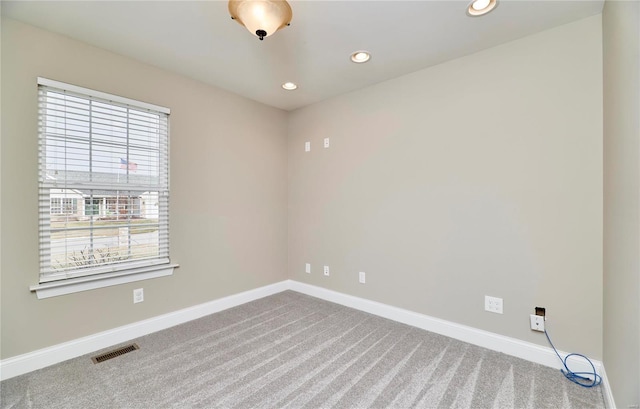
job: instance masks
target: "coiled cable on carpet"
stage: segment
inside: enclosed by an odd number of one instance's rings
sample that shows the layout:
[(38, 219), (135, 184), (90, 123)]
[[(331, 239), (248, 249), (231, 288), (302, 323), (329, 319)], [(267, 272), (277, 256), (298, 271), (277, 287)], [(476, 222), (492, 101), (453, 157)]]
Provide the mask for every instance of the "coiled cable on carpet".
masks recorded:
[[(587, 357), (581, 354), (575, 353), (571, 353), (562, 358), (552, 342), (545, 328), (545, 334), (549, 343), (560, 360), (564, 367), (561, 371), (565, 377), (572, 382), (584, 387), (589, 388), (600, 385), (602, 381), (601, 376), (597, 374), (593, 362)], [(567, 359), (572, 356), (584, 358), (592, 367), (592, 372), (574, 372), (570, 370), (567, 364)]]

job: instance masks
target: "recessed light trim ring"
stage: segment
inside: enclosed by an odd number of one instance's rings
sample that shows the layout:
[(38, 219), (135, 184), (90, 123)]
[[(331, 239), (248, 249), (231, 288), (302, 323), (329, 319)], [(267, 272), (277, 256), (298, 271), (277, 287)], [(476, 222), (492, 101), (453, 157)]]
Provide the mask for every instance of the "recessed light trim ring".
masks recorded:
[(292, 82), (286, 82), (282, 84), (282, 88), (288, 91), (292, 91), (297, 89), (298, 88), (297, 84), (296, 84)]
[(369, 61), (371, 57), (371, 55), (368, 51), (362, 50), (358, 50), (360, 51), (353, 52), (350, 57), (351, 61), (355, 63), (361, 64)]
[(498, 0), (474, 0), (467, 6), (466, 14), (471, 17), (477, 17), (482, 16), (490, 12), (495, 9), (498, 5)]

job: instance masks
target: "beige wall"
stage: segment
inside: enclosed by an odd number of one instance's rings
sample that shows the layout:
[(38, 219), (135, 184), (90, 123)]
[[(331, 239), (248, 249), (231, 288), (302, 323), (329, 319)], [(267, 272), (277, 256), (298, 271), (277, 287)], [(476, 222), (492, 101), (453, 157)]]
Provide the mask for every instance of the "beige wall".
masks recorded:
[[(2, 283), (1, 276), (2, 245), (2, 234), (0, 234), (0, 360), (2, 356), (1, 354), (2, 348), (2, 332), (1, 318), (2, 294), (1, 287)], [(0, 166), (0, 231), (2, 224), (2, 166)], [(0, 26), (0, 78), (2, 78), (2, 31)], [(0, 114), (0, 160), (2, 157), (2, 145), (1, 141), (2, 129), (2, 115)], [(2, 112), (2, 81), (0, 80), (0, 113)], [(2, 16), (2, 2), (0, 2), (0, 19)]]
[[(547, 346), (545, 335), (529, 330), (528, 317), (537, 305), (547, 308), (549, 331), (559, 349), (582, 352), (596, 359), (602, 359), (602, 49), (601, 16), (595, 16), (294, 111), (289, 118), (289, 278)], [(504, 298), (504, 315), (484, 312), (484, 294)], [(358, 284), (358, 271), (367, 272), (367, 284)], [(324, 277), (320, 271), (325, 264), (331, 267), (331, 277)], [(313, 151), (304, 153), (304, 141), (311, 141)], [(331, 148), (321, 148), (324, 137), (330, 137)], [(304, 273), (304, 262), (312, 263), (312, 274)]]
[(604, 363), (617, 406), (621, 408), (637, 407), (640, 402), (640, 1), (613, 1), (607, 0), (603, 11), (604, 79), (604, 175), (605, 179), (604, 212)]
[[(545, 345), (544, 335), (528, 330), (528, 316), (536, 305), (548, 308), (548, 327), (558, 347), (602, 358), (602, 42), (600, 16), (595, 16), (286, 114), (223, 91), (11, 20), (2, 20), (2, 88), (1, 201), (2, 359), (288, 278), (303, 281), (513, 337)], [(171, 107), (171, 258), (182, 266), (174, 276), (38, 301), (26, 288), (38, 279), (36, 82), (38, 75), (153, 103)], [(505, 298), (504, 316), (483, 312), (484, 294)], [(131, 289), (145, 287), (145, 303), (132, 305)], [(357, 284), (357, 271), (367, 271), (367, 285)], [(325, 279), (320, 272), (322, 264), (331, 265), (331, 276)], [(323, 137), (331, 137), (331, 149), (321, 149)], [(313, 274), (304, 274), (304, 262), (312, 262)], [(304, 154), (304, 141), (312, 141), (312, 152)]]
[[(1, 208), (2, 236), (1, 285), (2, 359), (13, 356), (286, 279), (286, 113), (203, 84), (15, 21), (2, 19), (2, 72)], [(171, 111), (171, 190), (170, 211), (171, 260), (181, 265), (172, 276), (41, 300), (27, 289), (38, 281), (38, 258), (37, 93), (36, 76), (45, 77), (168, 107)], [(132, 304), (132, 288), (145, 288), (145, 302)]]

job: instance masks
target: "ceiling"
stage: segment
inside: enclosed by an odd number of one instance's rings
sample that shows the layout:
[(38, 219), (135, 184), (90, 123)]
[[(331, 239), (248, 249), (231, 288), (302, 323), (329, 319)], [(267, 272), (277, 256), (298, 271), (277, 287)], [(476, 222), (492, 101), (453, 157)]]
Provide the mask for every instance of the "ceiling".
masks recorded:
[[(261, 41), (229, 17), (226, 1), (3, 1), (1, 10), (3, 15), (187, 76), (277, 108), (291, 110), (396, 77), (566, 23), (600, 13), (605, 0), (502, 0), (494, 11), (482, 17), (468, 17), (465, 12), (469, 1), (448, 0), (442, 1), (292, 0), (293, 18), (290, 26)], [(352, 52), (364, 49), (373, 55), (367, 64), (353, 64), (349, 58)], [(296, 82), (300, 87), (294, 91), (283, 91), (281, 84), (288, 81)]]

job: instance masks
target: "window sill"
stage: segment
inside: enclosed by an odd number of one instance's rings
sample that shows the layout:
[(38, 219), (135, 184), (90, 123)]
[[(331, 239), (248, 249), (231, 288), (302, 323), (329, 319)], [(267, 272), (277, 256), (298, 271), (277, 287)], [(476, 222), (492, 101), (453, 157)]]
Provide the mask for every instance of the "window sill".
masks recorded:
[(30, 291), (35, 292), (38, 299), (43, 299), (63, 295), (100, 288), (132, 282), (172, 275), (175, 268), (180, 267), (176, 264), (162, 264), (111, 273), (103, 274), (43, 283), (29, 287)]

